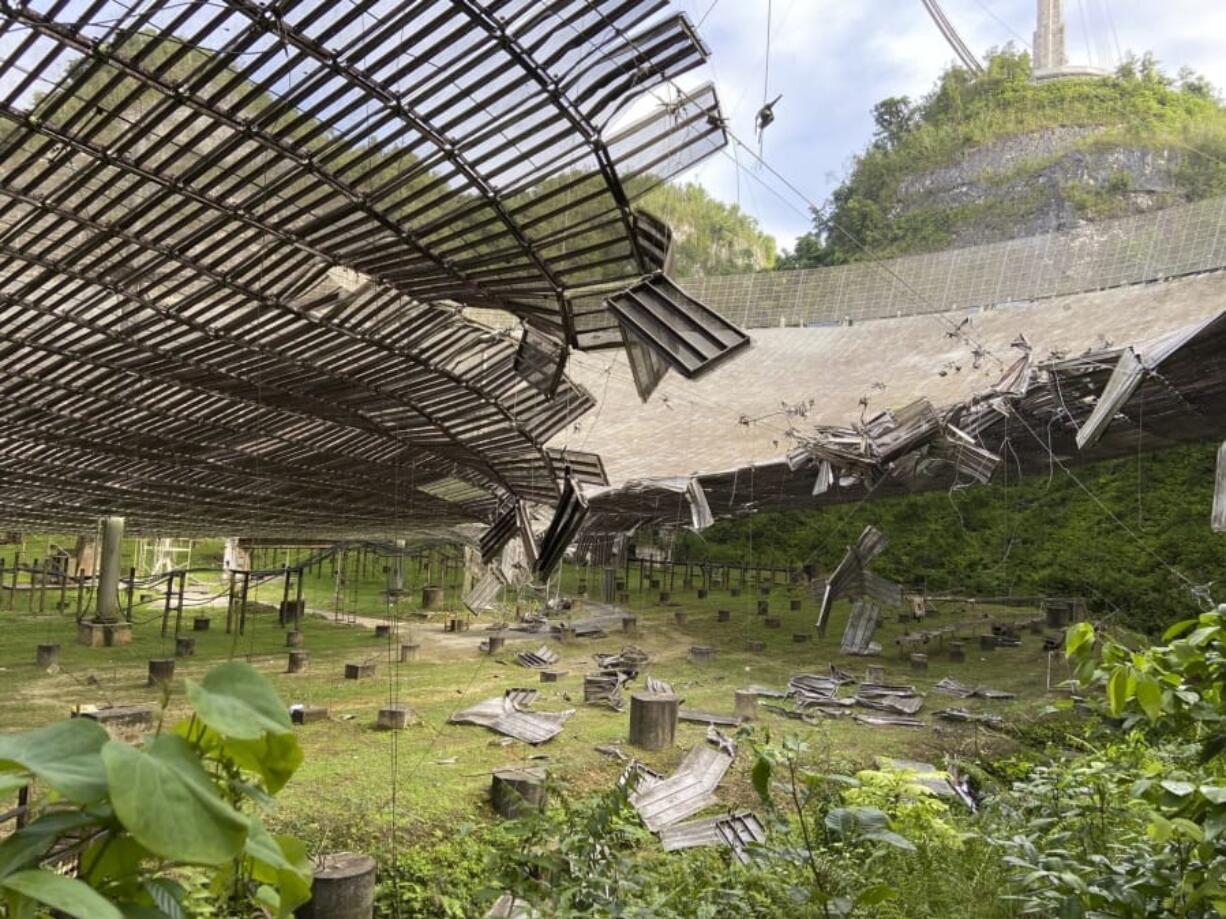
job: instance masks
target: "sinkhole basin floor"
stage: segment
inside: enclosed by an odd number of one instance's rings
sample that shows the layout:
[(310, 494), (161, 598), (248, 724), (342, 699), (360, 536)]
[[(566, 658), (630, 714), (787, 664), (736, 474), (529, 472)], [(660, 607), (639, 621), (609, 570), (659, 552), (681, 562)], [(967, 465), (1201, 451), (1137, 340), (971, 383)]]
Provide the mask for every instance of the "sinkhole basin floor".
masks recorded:
[[(164, 707), (167, 726), (187, 714), (184, 680), (200, 680), (213, 665), (232, 658), (247, 660), (270, 678), (286, 702), (327, 707), (330, 719), (296, 728), (306, 760), (280, 796), (276, 824), (324, 832), (333, 823), (379, 832), (389, 826), (425, 830), (491, 816), (487, 803), (491, 771), (506, 765), (538, 764), (578, 793), (609, 788), (624, 767), (594, 748), (613, 744), (667, 775), (691, 746), (705, 742), (706, 725), (681, 722), (675, 748), (658, 752), (637, 751), (627, 743), (630, 695), (648, 674), (670, 682), (692, 710), (732, 713), (734, 690), (754, 684), (783, 689), (793, 674), (827, 672), (831, 663), (862, 680), (869, 664), (884, 665), (887, 681), (912, 684), (928, 695), (919, 715), (925, 728), (865, 726), (849, 718), (823, 718), (816, 727), (763, 711), (758, 722), (740, 737), (738, 759), (717, 794), (723, 807), (753, 807), (756, 803), (749, 779), (753, 743), (795, 733), (845, 768), (870, 767), (876, 754), (942, 762), (1010, 751), (1015, 742), (996, 731), (937, 720), (933, 712), (951, 706), (996, 713), (1014, 722), (1036, 717), (1063, 698), (1046, 691), (1049, 662), (1053, 684), (1070, 676), (1060, 653), (1049, 658), (1041, 636), (1023, 632), (1021, 647), (982, 652), (975, 637), (967, 639), (967, 661), (953, 664), (940, 642), (928, 644), (929, 672), (915, 674), (894, 639), (912, 628), (887, 611), (874, 638), (884, 647), (878, 658), (848, 657), (838, 652), (849, 603), (836, 604), (826, 637), (819, 637), (814, 626), (819, 604), (812, 595), (777, 585), (766, 599), (783, 626), (770, 630), (756, 611), (759, 592), (747, 586), (738, 598), (718, 587), (700, 601), (694, 589), (673, 589), (669, 606), (632, 581), (627, 612), (638, 617), (638, 632), (561, 643), (549, 637), (509, 637), (503, 651), (491, 656), (478, 651), (491, 617), (476, 619), (467, 633), (444, 634), (445, 611), (421, 623), (398, 615), (391, 639), (376, 638), (373, 626), (337, 623), (328, 615), (308, 615), (301, 625), (310, 662), (306, 673), (288, 674), (285, 634), (271, 605), (252, 606), (244, 635), (225, 633), (225, 607), (198, 607), (184, 614), (185, 630), (195, 615), (210, 615), (211, 629), (196, 633), (195, 656), (177, 659), (174, 679), (167, 690), (146, 685), (148, 659), (174, 656), (174, 637), (162, 638), (160, 608), (134, 615), (133, 642), (127, 646), (91, 649), (77, 644), (73, 615), (0, 609), (0, 732), (20, 730), (66, 717), (75, 706), (138, 703)], [(513, 687), (538, 688), (537, 711), (576, 710), (559, 737), (535, 748), (477, 726), (447, 723), (454, 712)], [(596, 669), (592, 654), (616, 651), (630, 643), (649, 653), (650, 661), (626, 691), (623, 712), (583, 703), (583, 675)], [(534, 650), (544, 643), (558, 652), (567, 675), (551, 685), (515, 661), (516, 651)], [(946, 604), (929, 628), (986, 616), (1031, 619), (1035, 610)], [(1010, 701), (961, 700), (932, 691), (943, 677), (1017, 693)], [(390, 703), (409, 705), (416, 717), (405, 731), (392, 733), (375, 729), (377, 711)], [(46, 641), (61, 644), (59, 672), (43, 672), (35, 666), (36, 646)], [(345, 680), (344, 664), (375, 661), (374, 678)], [(716, 661), (698, 664), (688, 657), (693, 644), (716, 648)], [(401, 642), (420, 645), (415, 662), (399, 663)], [(388, 607), (373, 600), (357, 604), (365, 616)], [(766, 642), (762, 653), (745, 650), (750, 639)], [(717, 622), (720, 608), (731, 610), (732, 622)], [(802, 598), (800, 611), (788, 610), (793, 595)], [(686, 610), (686, 624), (675, 623), (677, 609)], [(369, 592), (377, 597), (379, 586), (372, 577)]]

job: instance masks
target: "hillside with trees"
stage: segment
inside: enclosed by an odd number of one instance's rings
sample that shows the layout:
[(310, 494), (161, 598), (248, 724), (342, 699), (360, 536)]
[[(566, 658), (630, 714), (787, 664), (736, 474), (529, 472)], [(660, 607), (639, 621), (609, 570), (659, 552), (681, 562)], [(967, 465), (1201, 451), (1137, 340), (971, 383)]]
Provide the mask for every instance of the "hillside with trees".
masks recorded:
[(854, 159), (849, 175), (814, 218), (814, 226), (777, 262), (780, 269), (836, 265), (869, 258), (919, 253), (1073, 228), (1104, 219), (1145, 212), (1226, 192), (1226, 112), (1210, 83), (1186, 69), (1172, 78), (1151, 55), (1127, 60), (1112, 77), (1032, 82), (1029, 54), (1010, 49), (991, 54), (984, 74), (977, 76), (958, 66), (947, 70), (923, 99), (887, 98), (874, 107), (875, 134), (867, 149)]

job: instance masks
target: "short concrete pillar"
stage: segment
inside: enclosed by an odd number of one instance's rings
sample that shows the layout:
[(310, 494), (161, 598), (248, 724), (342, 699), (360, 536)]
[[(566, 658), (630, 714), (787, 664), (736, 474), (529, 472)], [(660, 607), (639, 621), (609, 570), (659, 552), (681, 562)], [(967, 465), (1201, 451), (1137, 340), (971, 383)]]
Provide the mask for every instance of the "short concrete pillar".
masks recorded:
[(199, 632), (207, 631), (210, 629), (211, 621), (210, 617), (195, 617), (193, 620), (193, 624), (192, 631)]
[(311, 899), (296, 911), (296, 919), (371, 919), (374, 913), (376, 870), (376, 861), (369, 856), (348, 852), (322, 855), (315, 860)]
[(45, 670), (57, 665), (61, 646), (57, 643), (45, 643), (37, 645), (36, 656), (36, 666), (40, 669)]
[(623, 616), (621, 620), (623, 633), (632, 635), (637, 634), (637, 616)]
[(175, 657), (190, 657), (195, 655), (195, 638), (187, 636), (176, 636), (175, 643)]
[(677, 625), (684, 625), (687, 621), (687, 611), (678, 609), (674, 613), (674, 618)]
[(499, 636), (491, 635), (486, 642), (488, 654), (494, 654), (503, 650), (506, 640), (504, 636)]
[(700, 646), (691, 646), (689, 650), (689, 656), (692, 661), (700, 663), (713, 662), (716, 658), (716, 651), (714, 647), (698, 645)]
[(773, 617), (769, 617), (764, 620), (764, 624), (766, 628), (775, 629), (781, 628), (782, 624), (781, 618)]
[(113, 516), (102, 519), (102, 537), (98, 579), (96, 593), (96, 619), (103, 622), (114, 622), (120, 620), (119, 597), (119, 584), (121, 572), (121, 555), (125, 521), (123, 517)]
[(809, 641), (810, 637), (807, 633), (793, 633), (792, 639), (794, 643), (805, 643)]
[(579, 596), (586, 596), (588, 590), (588, 586), (586, 580), (580, 580), (577, 584), (577, 591), (576, 591)]
[(504, 768), (495, 770), (492, 775), (490, 794), (491, 803), (495, 811), (501, 816), (512, 819), (537, 811), (543, 810), (547, 802), (547, 774), (544, 769), (536, 767), (525, 768)]
[(561, 643), (570, 643), (576, 640), (576, 632), (574, 628), (567, 625), (559, 627), (558, 638)]
[(741, 588), (737, 587), (731, 587), (729, 592), (731, 597), (739, 597), (741, 593)]
[(376, 672), (376, 664), (372, 661), (364, 661), (362, 662), (350, 662), (345, 664), (344, 671), (344, 675), (345, 679), (357, 680), (374, 677)]
[(736, 690), (734, 697), (734, 715), (744, 722), (756, 721), (758, 717), (758, 697), (752, 692), (740, 690)]
[(757, 600), (756, 614), (764, 616), (769, 613), (769, 601), (765, 600)]
[(966, 646), (964, 641), (950, 641), (947, 647), (949, 660), (953, 662), (964, 662), (966, 659)]
[(402, 730), (406, 728), (412, 715), (411, 709), (404, 705), (394, 705), (380, 708), (377, 715), (376, 727), (381, 730)]
[(164, 658), (162, 659), (149, 659), (148, 664), (148, 672), (147, 685), (151, 687), (171, 682), (174, 676), (175, 668), (175, 658)]
[(868, 665), (866, 668), (866, 674), (864, 682), (877, 685), (884, 684), (886, 679), (886, 675), (884, 666), (878, 665)]
[(291, 630), (286, 633), (286, 647), (293, 648), (301, 647), (304, 642), (304, 637), (303, 632), (296, 630)]
[(660, 580), (652, 577), (649, 581), (649, 587), (655, 590), (659, 590), (661, 586)]
[(731, 611), (726, 609), (721, 609), (717, 611), (717, 622), (729, 622), (731, 618)]
[(675, 694), (636, 692), (631, 695), (629, 742), (638, 748), (652, 751), (670, 748), (674, 745), (680, 700)]
[(299, 673), (304, 672), (308, 669), (309, 663), (309, 652), (302, 650), (290, 650), (288, 654), (287, 673)]
[(626, 591), (619, 591), (617, 594), (617, 602), (621, 604), (628, 604), (630, 601), (630, 594)]
[(328, 708), (321, 706), (312, 706), (302, 705), (291, 708), (291, 723), (300, 725), (312, 723), (319, 721), (327, 720), (328, 716)]
[(801, 611), (802, 607), (802, 600), (799, 598), (792, 598), (789, 602), (789, 610), (793, 612)]
[(1035, 618), (1028, 623), (1028, 631), (1034, 635), (1041, 635), (1044, 631), (1044, 620)]
[(620, 592), (626, 591), (626, 581), (623, 579), (615, 579), (615, 591)]
[(698, 588), (697, 593), (697, 598), (701, 600), (707, 598), (708, 594), (708, 590), (705, 588)]
[(78, 639), (80, 643), (90, 647), (100, 647), (121, 646), (130, 644), (132, 639), (132, 628), (130, 623), (124, 621), (106, 622), (95, 620), (83, 620), (78, 625)]
[(1048, 628), (1055, 629), (1065, 628), (1069, 625), (1070, 615), (1070, 611), (1068, 607), (1063, 605), (1048, 605), (1045, 611), (1046, 624)]
[(761, 596), (769, 596), (771, 592), (771, 586), (767, 584), (762, 584), (759, 588), (759, 592)]
[(663, 603), (667, 603), (671, 600), (671, 595), (669, 591), (659, 591), (659, 602), (663, 604)]
[(997, 646), (997, 642), (994, 635), (980, 635), (978, 642), (980, 651), (987, 652), (992, 652), (996, 650)]
[(910, 655), (910, 667), (913, 672), (924, 673), (928, 672), (928, 654), (914, 653)]
[(567, 674), (567, 671), (561, 670), (542, 670), (540, 673), (540, 681), (543, 683), (556, 683), (559, 679)]
[(746, 640), (746, 650), (749, 652), (761, 652), (765, 650), (765, 642), (760, 640)]
[(422, 597), (421, 608), (428, 611), (441, 610), (444, 606), (444, 588), (437, 586), (424, 586), (422, 590)]
[(399, 659), (401, 663), (406, 663), (416, 661), (419, 645), (412, 643), (406, 643), (400, 645), (400, 655)]
[(392, 631), (392, 624), (382, 623), (380, 624), (376, 624), (374, 630), (376, 639), (387, 639), (391, 637)]

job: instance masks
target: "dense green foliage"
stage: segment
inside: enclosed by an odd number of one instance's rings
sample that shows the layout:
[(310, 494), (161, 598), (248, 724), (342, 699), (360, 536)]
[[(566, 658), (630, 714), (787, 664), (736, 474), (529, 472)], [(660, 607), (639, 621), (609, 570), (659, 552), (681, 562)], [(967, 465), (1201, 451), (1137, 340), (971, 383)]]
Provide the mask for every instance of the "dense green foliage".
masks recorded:
[[(957, 66), (945, 72), (930, 93), (916, 103), (905, 97), (888, 98), (873, 108), (877, 131), (869, 147), (856, 158), (850, 175), (834, 192), (826, 207), (814, 216), (814, 229), (797, 240), (794, 250), (782, 257), (777, 267), (788, 268), (843, 264), (868, 258), (936, 250), (948, 246), (954, 226), (988, 216), (1005, 223), (1040, 203), (1034, 200), (991, 201), (959, 207), (916, 208), (900, 213), (899, 190), (905, 179), (956, 162), (962, 153), (992, 141), (1051, 128), (1073, 126), (1096, 128), (1080, 144), (1091, 149), (1137, 148), (1152, 149), (1174, 148), (1183, 155), (1174, 179), (1186, 201), (1226, 192), (1226, 112), (1204, 79), (1184, 71), (1175, 79), (1163, 73), (1151, 57), (1128, 60), (1112, 78), (1030, 82), (1030, 56), (1007, 49), (991, 56), (984, 74), (976, 76)], [(1110, 216), (1127, 187), (1112, 187), (1100, 186), (1061, 189), (1085, 217)], [(1000, 180), (1043, 169), (1047, 161), (1023, 162)], [(1004, 211), (985, 216), (984, 208)]]
[(1214, 444), (1195, 444), (1077, 468), (1074, 474), (1091, 494), (1058, 468), (1051, 474), (951, 492), (937, 491), (819, 510), (766, 513), (718, 523), (701, 534), (686, 533), (677, 541), (681, 558), (781, 565), (816, 563), (829, 571), (837, 564), (845, 548), (868, 523), (879, 527), (892, 542), (874, 567), (877, 572), (912, 586), (937, 592), (956, 591), (978, 596), (1085, 595), (1095, 613), (1118, 612), (1124, 624), (1153, 633), (1199, 609), (1187, 585), (1158, 560), (1168, 562), (1198, 585), (1219, 579), (1226, 566), (1226, 540), (1212, 535), (1209, 526), (1215, 463)]
[[(193, 909), (191, 887), (206, 888), (208, 899), (222, 908), (283, 918), (309, 899), (312, 871), (304, 845), (292, 836), (272, 836), (261, 818), (303, 759), (285, 707), (267, 678), (246, 663), (230, 662), (213, 669), (199, 684), (189, 680), (185, 689), (195, 714), (168, 731), (159, 730), (139, 747), (110, 738), (105, 728), (88, 718), (74, 718), (22, 733), (0, 735), (0, 798), (34, 782), (43, 797), (32, 805), (32, 821), (0, 842), (0, 916), (30, 919), (48, 909), (79, 919), (118, 919), (122, 916), (184, 916)], [(81, 859), (75, 878), (39, 866), (49, 852), (65, 849)]]
[(675, 275), (683, 277), (752, 272), (772, 268), (776, 255), (775, 240), (761, 230), (755, 218), (745, 213), (736, 204), (726, 204), (713, 198), (699, 185), (686, 183), (681, 185), (662, 185), (647, 194), (641, 201), (642, 207), (663, 219), (673, 230), (674, 244)]

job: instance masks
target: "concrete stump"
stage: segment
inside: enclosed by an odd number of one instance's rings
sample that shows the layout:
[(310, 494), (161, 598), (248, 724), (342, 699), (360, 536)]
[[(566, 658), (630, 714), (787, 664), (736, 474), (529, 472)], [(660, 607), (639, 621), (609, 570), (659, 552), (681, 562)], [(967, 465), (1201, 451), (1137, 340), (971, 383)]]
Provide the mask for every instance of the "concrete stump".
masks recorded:
[(979, 638), (979, 647), (980, 651), (989, 652), (995, 651), (997, 647), (997, 642), (995, 636), (991, 635), (981, 635)]
[(99, 647), (120, 646), (130, 644), (132, 639), (131, 624), (123, 621), (84, 620), (78, 624), (78, 642), (89, 647)]
[(151, 687), (169, 682), (173, 680), (175, 669), (175, 658), (165, 658), (163, 659), (149, 659), (148, 664), (148, 672), (147, 685)]
[(401, 663), (406, 663), (414, 661), (416, 659), (419, 646), (417, 644), (407, 643), (400, 646), (400, 655), (399, 659)]
[(570, 626), (560, 626), (558, 633), (558, 638), (561, 643), (569, 643), (576, 640), (576, 632), (574, 628)]
[(717, 622), (729, 622), (731, 618), (731, 611), (726, 609), (721, 609), (717, 611)]
[(184, 636), (177, 636), (175, 640), (175, 657), (187, 657), (194, 656), (195, 652), (195, 638)]
[(964, 662), (966, 659), (966, 649), (965, 642), (959, 641), (951, 641), (948, 645), (948, 652), (949, 660), (955, 662)]
[(358, 680), (375, 676), (376, 668), (375, 662), (351, 662), (345, 664), (344, 673), (345, 679)]
[(649, 587), (655, 590), (659, 590), (661, 586), (660, 580), (652, 577), (649, 581)]
[(302, 706), (291, 710), (291, 719), (292, 723), (302, 725), (324, 720), (328, 719), (328, 708), (320, 706)]
[(502, 651), (505, 645), (505, 636), (490, 636), (487, 640), (487, 654), (494, 654)]
[(112, 725), (130, 727), (149, 726), (153, 725), (153, 707), (141, 705), (130, 705), (128, 706), (114, 706), (98, 709), (91, 712), (81, 712), (79, 716), (93, 720), (104, 725)]
[(58, 659), (61, 646), (57, 643), (46, 643), (37, 645), (36, 658), (36, 664), (39, 669), (45, 670), (58, 664)]
[(866, 671), (865, 682), (871, 684), (884, 684), (886, 678), (884, 666), (878, 665), (868, 665)]
[(802, 608), (802, 600), (798, 598), (792, 598), (789, 602), (789, 610), (793, 612), (800, 611)]
[(1044, 631), (1044, 621), (1040, 619), (1033, 619), (1028, 624), (1028, 629), (1031, 634), (1036, 635), (1041, 635)]
[(771, 592), (771, 586), (764, 584), (759, 586), (759, 592), (761, 596), (768, 596)]
[(928, 658), (927, 654), (914, 653), (910, 655), (910, 667), (913, 672), (924, 673), (928, 672)]
[(293, 648), (302, 647), (304, 640), (303, 632), (297, 630), (291, 630), (286, 633), (286, 647)]
[(567, 674), (567, 671), (561, 670), (542, 670), (540, 673), (540, 681), (543, 683), (556, 683), (559, 679)]
[(758, 714), (758, 697), (751, 692), (735, 690), (734, 714), (744, 722), (751, 722), (757, 720)]
[(807, 633), (793, 633), (792, 639), (794, 643), (804, 643), (809, 641), (810, 637)]
[(666, 749), (674, 745), (680, 700), (677, 695), (640, 692), (631, 694), (629, 742), (638, 748), (651, 751)]
[(621, 621), (622, 623), (622, 630), (624, 633), (632, 635), (637, 634), (637, 617), (633, 616), (623, 616)]
[(392, 633), (392, 626), (389, 624), (377, 624), (374, 629), (376, 639), (386, 639), (390, 637)]
[(308, 669), (309, 663), (309, 652), (301, 650), (293, 650), (288, 652), (288, 656), (287, 673), (297, 673), (304, 672)]
[(380, 708), (377, 717), (376, 728), (382, 730), (402, 730), (406, 728), (412, 714), (411, 709), (403, 704)]
[(626, 581), (623, 579), (616, 579), (615, 584), (615, 591), (620, 592), (626, 591)]
[(201, 632), (210, 630), (211, 620), (209, 617), (195, 617), (193, 620), (193, 631)]
[(769, 602), (766, 600), (758, 600), (756, 610), (758, 615), (767, 615), (769, 611)]
[(738, 587), (730, 587), (730, 596), (735, 598), (740, 596), (742, 590)]
[(298, 909), (295, 914), (298, 919), (371, 919), (374, 912), (376, 861), (369, 856), (347, 852), (324, 855), (316, 860), (312, 890), (312, 899)]
[(1048, 606), (1045, 612), (1046, 624), (1048, 628), (1055, 629), (1061, 629), (1068, 626), (1070, 618), (1070, 612), (1067, 607), (1058, 605)]
[(683, 610), (676, 610), (674, 613), (675, 624), (682, 625), (686, 624), (687, 618), (687, 613)]
[(622, 604), (626, 604), (630, 602), (630, 596), (628, 592), (624, 591), (619, 591), (617, 594), (617, 602)]
[(714, 647), (708, 646), (691, 646), (689, 653), (690, 658), (695, 662), (704, 663), (716, 660), (716, 651)]
[(502, 768), (494, 771), (491, 782), (490, 797), (493, 808), (502, 817), (513, 819), (535, 811), (543, 810), (547, 802), (546, 771), (540, 768)]
[(577, 592), (580, 596), (584, 596), (587, 594), (588, 588), (587, 582), (584, 580), (580, 580), (577, 585)]
[(746, 643), (746, 650), (750, 652), (761, 652), (765, 650), (765, 642), (760, 640), (748, 640)]
[(764, 624), (766, 628), (775, 629), (781, 628), (782, 624), (781, 619), (774, 617), (769, 617), (764, 620)]
[(708, 595), (708, 590), (705, 588), (699, 588), (697, 591), (697, 598), (701, 600), (702, 599), (706, 599)]
[(663, 604), (663, 603), (667, 603), (671, 600), (671, 595), (669, 591), (659, 591), (659, 602)]
[(424, 586), (422, 590), (422, 599), (421, 608), (428, 611), (437, 610), (441, 610), (444, 606), (444, 591), (442, 587), (436, 586)]

